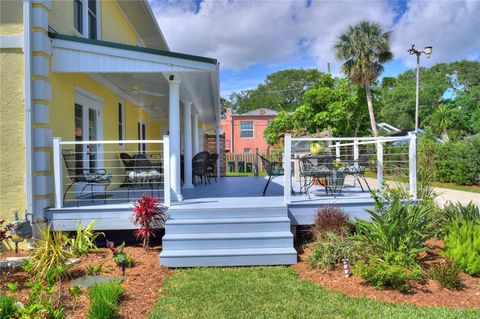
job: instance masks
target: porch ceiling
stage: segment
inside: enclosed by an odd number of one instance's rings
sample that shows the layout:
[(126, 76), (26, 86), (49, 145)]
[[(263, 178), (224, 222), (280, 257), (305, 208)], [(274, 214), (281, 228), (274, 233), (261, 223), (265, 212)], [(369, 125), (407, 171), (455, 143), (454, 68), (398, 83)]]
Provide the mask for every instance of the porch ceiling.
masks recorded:
[(104, 83), (106, 82), (125, 98), (142, 107), (151, 114), (153, 118), (164, 119), (168, 117), (168, 99), (169, 85), (165, 78), (172, 74), (181, 79), (180, 92), (180, 100), (185, 101), (192, 101), (196, 110), (203, 122), (215, 122), (219, 117), (219, 74), (217, 61), (213, 59), (177, 53), (108, 42), (54, 34), (50, 34), (52, 41), (52, 68), (54, 72), (63, 73), (87, 73)]

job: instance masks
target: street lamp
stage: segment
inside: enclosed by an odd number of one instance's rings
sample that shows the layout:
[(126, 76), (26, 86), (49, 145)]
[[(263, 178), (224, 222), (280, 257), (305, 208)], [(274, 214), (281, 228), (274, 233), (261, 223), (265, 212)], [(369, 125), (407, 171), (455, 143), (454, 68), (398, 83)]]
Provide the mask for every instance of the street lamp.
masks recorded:
[(419, 71), (420, 65), (420, 56), (422, 53), (426, 55), (427, 58), (431, 58), (430, 57), (432, 53), (432, 46), (428, 46), (423, 50), (422, 51), (415, 49), (415, 44), (412, 44), (412, 47), (407, 51), (410, 55), (414, 55), (415, 54), (417, 58), (416, 75), (416, 98), (415, 119), (415, 133), (418, 133), (419, 115), (419, 85), (420, 75)]

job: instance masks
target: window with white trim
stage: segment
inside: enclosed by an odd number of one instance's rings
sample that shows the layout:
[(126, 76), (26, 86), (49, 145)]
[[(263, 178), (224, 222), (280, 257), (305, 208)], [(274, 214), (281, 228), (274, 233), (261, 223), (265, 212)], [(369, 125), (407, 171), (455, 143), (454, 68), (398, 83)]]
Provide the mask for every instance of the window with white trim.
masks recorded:
[(254, 131), (253, 133), (254, 127), (253, 121), (243, 121), (241, 122), (240, 123), (240, 137), (243, 138), (252, 138), (254, 135)]
[(82, 0), (75, 0), (73, 1), (74, 23), (74, 27), (79, 33), (83, 34), (83, 4)]
[(100, 8), (98, 0), (73, 0), (74, 28), (81, 34), (85, 37), (92, 39), (100, 39), (99, 33), (100, 23), (99, 24), (100, 14)]
[[(119, 141), (123, 141), (125, 138), (125, 112), (124, 103), (120, 102), (118, 104), (118, 139)], [(120, 146), (123, 146), (124, 144), (125, 143), (120, 143)]]

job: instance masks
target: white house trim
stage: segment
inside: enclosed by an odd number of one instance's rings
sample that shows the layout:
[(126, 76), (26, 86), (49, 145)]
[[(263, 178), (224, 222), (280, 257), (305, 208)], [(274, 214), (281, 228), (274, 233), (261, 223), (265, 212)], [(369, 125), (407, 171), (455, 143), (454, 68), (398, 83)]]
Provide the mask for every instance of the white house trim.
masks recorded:
[(0, 35), (0, 48), (3, 49), (17, 49), (19, 48), (23, 50), (24, 44), (24, 35), (22, 32), (21, 34), (9, 35)]
[(52, 48), (53, 52), (52, 61), (52, 71), (58, 72), (99, 73), (128, 73), (137, 72), (154, 73), (167, 72), (165, 73), (198, 71), (211, 72), (218, 72), (218, 66), (211, 63), (190, 60), (186, 58), (171, 57), (125, 49), (115, 48), (87, 43), (77, 42), (58, 39), (52, 39)]

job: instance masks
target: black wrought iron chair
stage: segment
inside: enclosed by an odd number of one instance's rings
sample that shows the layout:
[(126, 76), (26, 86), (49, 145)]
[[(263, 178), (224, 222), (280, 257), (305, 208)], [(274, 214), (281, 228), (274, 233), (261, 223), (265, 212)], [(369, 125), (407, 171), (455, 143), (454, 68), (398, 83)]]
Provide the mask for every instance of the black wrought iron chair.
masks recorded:
[(134, 186), (137, 184), (148, 184), (153, 194), (154, 184), (160, 184), (161, 176), (161, 169), (160, 165), (155, 165), (147, 158), (145, 154), (135, 154), (132, 160), (133, 162), (133, 168), (127, 172), (128, 189), (127, 196), (127, 200), (129, 200), (129, 194), (130, 190), (134, 190)]
[(263, 190), (262, 196), (265, 196), (267, 190), (270, 183), (274, 178), (279, 176), (283, 176), (285, 172), (283, 167), (283, 163), (281, 162), (271, 162), (267, 159), (264, 157), (260, 155), (258, 155), (260, 158), (268, 176), (268, 179), (266, 184)]
[(310, 199), (310, 188), (316, 183), (324, 187), (327, 195), (340, 193), (343, 187), (346, 173), (335, 169), (335, 157), (330, 155), (306, 155), (300, 159), (300, 177), (303, 178), (303, 184), (301, 180), (301, 186), (300, 190), (305, 192)]
[(209, 180), (213, 178), (215, 181), (216, 183), (217, 181), (217, 172), (216, 172), (218, 157), (219, 159), (219, 154), (215, 153), (208, 155), (206, 171), (207, 177)]
[(125, 176), (124, 183), (120, 186), (122, 187), (126, 185), (127, 186), (129, 172), (133, 171), (134, 165), (134, 161), (132, 157), (129, 154), (125, 153), (120, 153), (119, 155), (122, 162), (124, 166), (125, 172)]
[(66, 196), (70, 188), (74, 185), (78, 183), (85, 183), (79, 195), (80, 196), (76, 196), (77, 200), (77, 207), (80, 198), (81, 198), (86, 188), (90, 186), (91, 200), (93, 203), (94, 197), (94, 187), (99, 185), (104, 187), (104, 203), (106, 203), (107, 194), (106, 196), (107, 188), (111, 182), (112, 178), (111, 174), (108, 174), (105, 169), (88, 169), (78, 168), (76, 164), (79, 161), (83, 161), (77, 159), (77, 153), (72, 150), (64, 150), (62, 153), (68, 176), (71, 181), (70, 185), (67, 188), (64, 193), (63, 199), (63, 203), (65, 203)]
[(207, 183), (207, 167), (208, 163), (209, 153), (205, 151), (202, 151), (195, 155), (192, 160), (192, 171), (193, 183), (195, 187), (197, 184), (197, 177), (200, 178), (200, 184), (205, 178), (205, 183)]
[(357, 160), (347, 161), (342, 169), (345, 175), (351, 175), (358, 183), (363, 193), (365, 191), (361, 181), (363, 181), (368, 189), (368, 191), (372, 191), (370, 187), (365, 176), (365, 172), (369, 165), (369, 159), (367, 155), (363, 155)]

